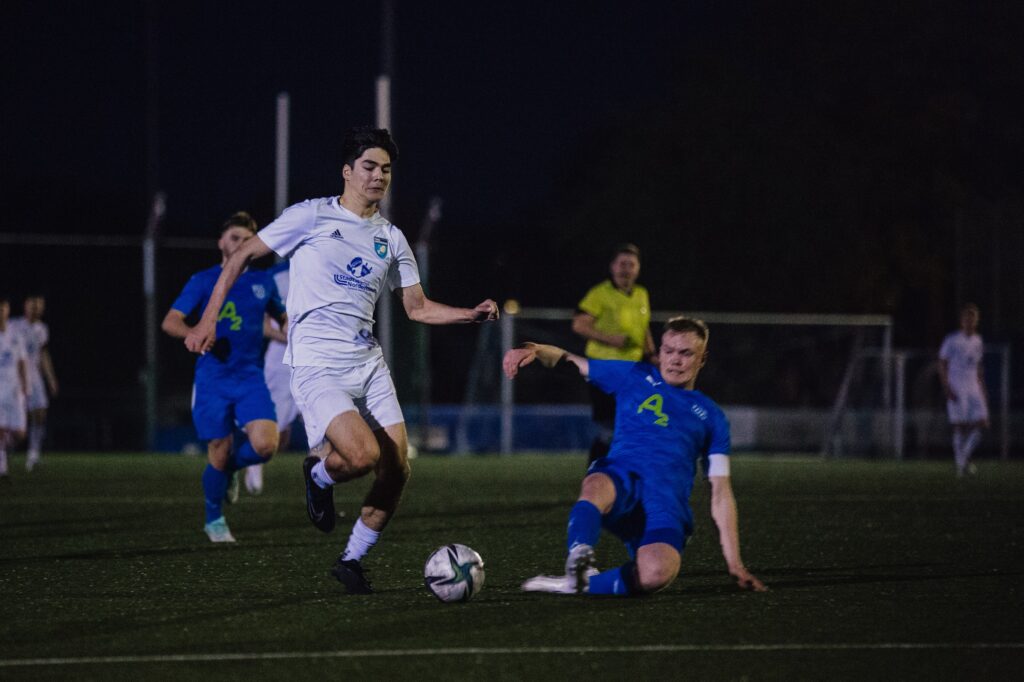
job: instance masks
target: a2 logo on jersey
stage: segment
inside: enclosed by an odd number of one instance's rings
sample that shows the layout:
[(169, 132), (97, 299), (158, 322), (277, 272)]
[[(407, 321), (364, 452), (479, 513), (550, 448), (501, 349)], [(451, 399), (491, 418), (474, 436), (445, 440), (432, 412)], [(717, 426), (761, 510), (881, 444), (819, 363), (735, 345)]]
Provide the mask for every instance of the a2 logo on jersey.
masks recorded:
[[(667, 427), (669, 422), (669, 416), (663, 412), (664, 400), (663, 396), (659, 393), (654, 393), (641, 403), (637, 409), (637, 414), (641, 414), (645, 411), (649, 411), (653, 413), (656, 418), (653, 423), (658, 426)], [(690, 406), (690, 411), (702, 421), (706, 421), (708, 417), (708, 410), (695, 403)]]

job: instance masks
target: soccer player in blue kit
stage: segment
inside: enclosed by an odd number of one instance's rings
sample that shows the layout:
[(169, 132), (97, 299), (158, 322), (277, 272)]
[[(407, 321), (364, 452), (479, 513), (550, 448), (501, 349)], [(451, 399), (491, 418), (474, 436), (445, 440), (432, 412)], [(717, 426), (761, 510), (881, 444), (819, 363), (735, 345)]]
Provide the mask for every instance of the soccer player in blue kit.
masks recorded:
[[(720, 544), (729, 572), (741, 588), (762, 591), (767, 587), (744, 567), (740, 554), (736, 505), (729, 476), (730, 429), (722, 410), (709, 398), (694, 389), (697, 375), (705, 363), (708, 329), (702, 321), (678, 316), (666, 322), (656, 366), (643, 362), (586, 359), (553, 346), (530, 343), (506, 352), (502, 365), (507, 377), (514, 379), (520, 368), (536, 360), (549, 369), (565, 361), (576, 366), (582, 376), (616, 398), (616, 426), (609, 455), (591, 464), (569, 518), (565, 575), (535, 577), (523, 583), (523, 590), (566, 594), (631, 595), (655, 592), (669, 586), (679, 573), (682, 551), (694, 525), (688, 501), (697, 471), (697, 462), (701, 459), (712, 488), (711, 513), (718, 528)], [(594, 551), (602, 526), (624, 542), (631, 559), (623, 565), (600, 573), (594, 566)]]
[[(279, 448), (275, 408), (264, 379), (263, 356), (264, 316), (268, 314), (283, 326), (287, 319), (273, 276), (265, 271), (246, 270), (234, 284), (216, 316), (217, 345), (197, 359), (192, 409), (193, 419), (199, 438), (208, 441), (208, 462), (202, 477), (205, 506), (205, 531), (212, 542), (235, 542), (221, 510), (232, 475), (240, 469), (268, 461)], [(172, 337), (184, 339), (192, 329), (186, 322), (186, 316), (205, 309), (223, 266), (231, 255), (256, 234), (257, 224), (247, 213), (238, 212), (224, 223), (218, 243), (222, 256), (221, 264), (202, 271), (191, 277), (163, 320), (162, 329)], [(232, 452), (235, 423), (241, 424), (249, 440)]]

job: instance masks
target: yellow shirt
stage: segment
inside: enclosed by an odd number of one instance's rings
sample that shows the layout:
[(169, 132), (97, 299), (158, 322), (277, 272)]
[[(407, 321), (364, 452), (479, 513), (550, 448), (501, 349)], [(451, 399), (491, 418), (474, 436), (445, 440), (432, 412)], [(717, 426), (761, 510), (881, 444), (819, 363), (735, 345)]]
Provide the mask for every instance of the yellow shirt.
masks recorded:
[(608, 334), (626, 334), (629, 339), (625, 348), (616, 348), (594, 340), (588, 340), (585, 349), (585, 354), (588, 358), (601, 359), (613, 359), (637, 361), (643, 359), (645, 342), (650, 320), (650, 307), (647, 289), (639, 285), (634, 285), (631, 293), (627, 294), (616, 288), (610, 280), (606, 280), (590, 289), (578, 305), (578, 309), (595, 318), (595, 329)]

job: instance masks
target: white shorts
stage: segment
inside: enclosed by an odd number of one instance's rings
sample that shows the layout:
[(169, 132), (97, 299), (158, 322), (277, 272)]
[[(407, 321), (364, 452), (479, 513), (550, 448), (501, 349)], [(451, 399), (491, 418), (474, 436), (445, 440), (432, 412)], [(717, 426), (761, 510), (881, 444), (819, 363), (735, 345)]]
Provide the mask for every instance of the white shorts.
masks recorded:
[(21, 432), (25, 432), (27, 423), (25, 395), (19, 390), (10, 391), (4, 390), (0, 395), (0, 429)]
[(265, 380), (275, 407), (277, 418), (277, 427), (280, 432), (290, 426), (298, 416), (299, 410), (292, 395), (290, 386), (291, 368), (283, 364), (278, 368), (265, 370)]
[(293, 368), (291, 378), (291, 392), (303, 416), (310, 450), (324, 442), (327, 427), (334, 417), (348, 411), (357, 410), (373, 431), (405, 421), (389, 371), (381, 355), (369, 362), (359, 366), (341, 369), (328, 367), (302, 366)]
[(951, 424), (972, 424), (990, 419), (986, 402), (980, 390), (959, 391), (953, 386), (953, 391), (957, 399), (947, 401), (947, 414)]
[(30, 411), (40, 409), (47, 409), (49, 405), (47, 391), (40, 372), (30, 370), (27, 374), (29, 394), (27, 398), (27, 409)]

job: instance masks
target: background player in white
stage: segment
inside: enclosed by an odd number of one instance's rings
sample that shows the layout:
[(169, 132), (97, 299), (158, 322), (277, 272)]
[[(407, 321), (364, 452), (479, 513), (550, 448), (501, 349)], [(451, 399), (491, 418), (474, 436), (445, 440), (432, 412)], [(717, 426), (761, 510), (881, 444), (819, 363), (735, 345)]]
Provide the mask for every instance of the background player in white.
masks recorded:
[(390, 374), (372, 330), (374, 306), (386, 287), (397, 293), (409, 318), (427, 324), (451, 324), (498, 319), (498, 305), (489, 298), (473, 308), (454, 308), (428, 299), (423, 292), (415, 259), (404, 234), (379, 213), (378, 207), (387, 192), (398, 150), (386, 129), (356, 128), (349, 131), (342, 144), (343, 195), (304, 201), (292, 206), (228, 259), (201, 320), (185, 342), (192, 352), (207, 352), (214, 344), (216, 313), (236, 277), (251, 259), (274, 253), (291, 260), (287, 309), (290, 322), (285, 360), (292, 368), (291, 389), (303, 416), (312, 455), (302, 463), (306, 481), (307, 513), (315, 527), (329, 533), (336, 523), (332, 486), (373, 472), (376, 476), (346, 545), (331, 571), (350, 593), (371, 593), (360, 560), (374, 544), (396, 510), (410, 472), (406, 426)]
[(8, 466), (7, 449), (25, 436), (26, 424), (26, 392), (28, 388), (27, 371), (27, 355), (22, 334), (10, 325), (10, 300), (5, 296), (0, 294), (0, 480), (8, 480)]
[(966, 473), (974, 474), (977, 470), (971, 459), (982, 438), (982, 429), (989, 427), (988, 399), (984, 379), (983, 354), (983, 340), (978, 331), (980, 311), (977, 305), (969, 303), (962, 307), (960, 317), (960, 329), (946, 336), (939, 351), (939, 374), (947, 402), (947, 413), (953, 429), (953, 448), (957, 475), (962, 476)]
[(48, 349), (49, 337), (48, 326), (42, 320), (45, 310), (45, 296), (34, 292), (24, 299), (24, 316), (11, 320), (11, 325), (22, 335), (28, 355), (27, 375), (29, 384), (27, 399), (28, 421), (28, 441), (26, 469), (31, 472), (40, 461), (41, 450), (46, 431), (47, 415), (49, 404), (47, 387), (51, 396), (57, 397), (58, 383)]
[[(265, 319), (264, 336), (269, 340), (264, 359), (264, 377), (276, 410), (279, 435), (279, 450), (286, 450), (291, 438), (291, 427), (300, 412), (290, 392), (290, 367), (283, 362), (287, 341), (286, 335), (276, 321), (268, 315)], [(283, 261), (268, 269), (268, 273), (272, 275), (282, 300), (287, 298), (289, 274), (289, 261)], [(245, 469), (245, 483), (247, 491), (254, 495), (261, 494), (264, 485), (263, 474), (263, 465), (254, 465)]]

